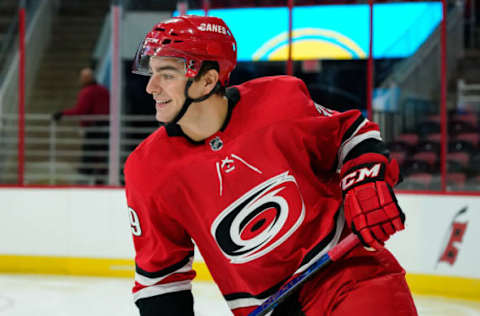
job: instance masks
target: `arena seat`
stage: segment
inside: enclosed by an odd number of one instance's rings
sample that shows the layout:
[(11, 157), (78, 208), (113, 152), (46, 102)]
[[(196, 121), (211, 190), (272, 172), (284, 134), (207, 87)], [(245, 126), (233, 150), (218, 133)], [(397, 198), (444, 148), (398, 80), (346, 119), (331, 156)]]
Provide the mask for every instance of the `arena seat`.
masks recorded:
[(460, 133), (456, 135), (455, 136), (454, 140), (464, 141), (470, 143), (472, 146), (473, 147), (478, 149), (480, 142), (480, 134), (476, 132), (472, 132), (474, 133)]
[(414, 133), (403, 133), (405, 134), (401, 134), (396, 137), (395, 136), (395, 141), (400, 142), (401, 142), (408, 144), (410, 146), (415, 146), (418, 144), (419, 140), (419, 135)]
[(465, 173), (459, 172), (455, 172), (453, 173), (447, 173), (446, 178), (447, 186), (449, 190), (464, 190), (465, 188), (466, 181), (467, 177)]

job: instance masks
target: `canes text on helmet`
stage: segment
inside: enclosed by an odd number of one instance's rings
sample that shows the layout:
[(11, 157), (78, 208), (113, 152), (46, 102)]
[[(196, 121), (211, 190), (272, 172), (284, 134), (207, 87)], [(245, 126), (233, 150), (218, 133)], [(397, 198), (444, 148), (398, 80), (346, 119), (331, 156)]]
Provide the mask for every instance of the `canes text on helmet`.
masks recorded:
[(153, 56), (175, 57), (184, 59), (186, 67), (186, 75), (191, 78), (195, 77), (198, 73), (204, 61), (216, 61), (219, 66), (219, 80), (221, 84), (225, 86), (228, 82), (231, 73), (236, 66), (237, 52), (237, 47), (236, 42), (230, 30), (223, 20), (219, 18), (213, 17), (187, 15), (172, 18), (160, 23), (156, 24), (146, 36), (139, 48), (136, 55), (133, 68), (134, 73), (146, 75), (150, 75), (149, 64), (149, 58)]

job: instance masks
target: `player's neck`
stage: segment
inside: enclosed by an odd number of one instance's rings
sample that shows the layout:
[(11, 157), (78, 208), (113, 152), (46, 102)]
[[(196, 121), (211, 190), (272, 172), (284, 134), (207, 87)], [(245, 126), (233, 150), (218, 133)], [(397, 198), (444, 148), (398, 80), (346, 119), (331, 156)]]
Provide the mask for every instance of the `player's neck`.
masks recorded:
[(220, 130), (224, 123), (228, 112), (228, 100), (225, 96), (213, 95), (204, 102), (192, 103), (185, 115), (178, 123), (181, 127), (184, 133), (190, 138), (195, 141), (200, 141), (206, 139)]

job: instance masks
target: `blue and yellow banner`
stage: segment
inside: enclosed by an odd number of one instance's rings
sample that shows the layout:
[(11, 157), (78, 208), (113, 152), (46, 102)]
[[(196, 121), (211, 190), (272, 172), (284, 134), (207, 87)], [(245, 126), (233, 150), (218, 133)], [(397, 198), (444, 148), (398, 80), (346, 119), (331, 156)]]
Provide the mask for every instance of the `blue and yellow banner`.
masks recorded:
[[(341, 5), (301, 6), (293, 8), (293, 17), (292, 52), (294, 60), (328, 59), (364, 59), (368, 57), (370, 12), (367, 3), (357, 5)], [(442, 2), (412, 2), (410, 3), (390, 3), (374, 5), (373, 32), (373, 58), (404, 58), (412, 55), (432, 33), (442, 20)], [(209, 11), (209, 15), (222, 18), (231, 29), (238, 43), (238, 61), (265, 61), (286, 60), (288, 55), (288, 7), (283, 7), (262, 8), (214, 9)], [(204, 15), (203, 10), (190, 10), (187, 14)]]

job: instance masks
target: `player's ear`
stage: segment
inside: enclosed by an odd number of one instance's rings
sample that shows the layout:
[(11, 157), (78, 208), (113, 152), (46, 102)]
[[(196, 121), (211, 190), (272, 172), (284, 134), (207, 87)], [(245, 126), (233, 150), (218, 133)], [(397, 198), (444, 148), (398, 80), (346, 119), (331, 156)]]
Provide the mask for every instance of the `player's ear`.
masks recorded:
[(202, 86), (208, 94), (216, 85), (219, 79), (219, 75), (218, 71), (214, 69), (209, 69), (202, 77)]

